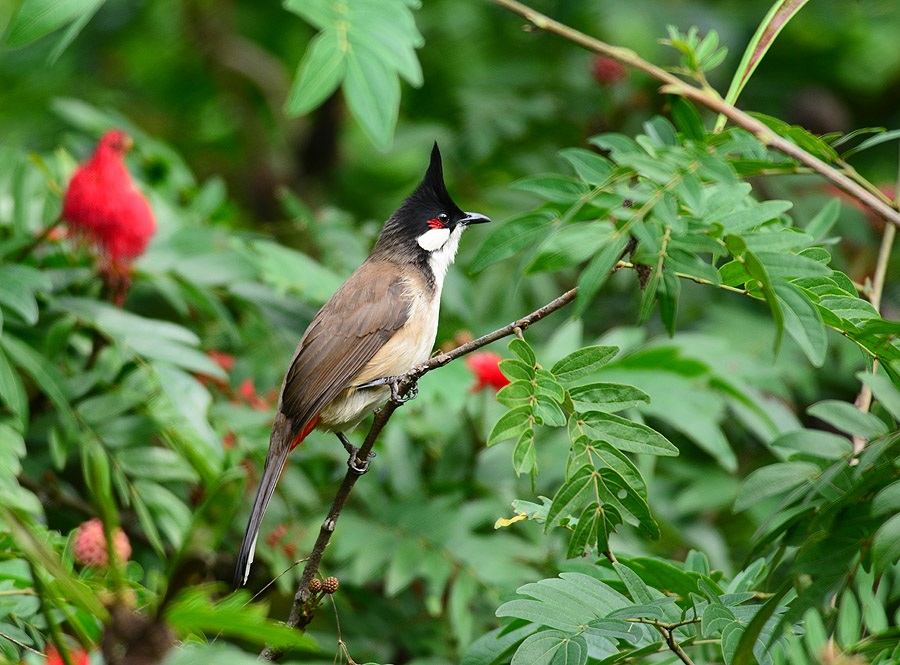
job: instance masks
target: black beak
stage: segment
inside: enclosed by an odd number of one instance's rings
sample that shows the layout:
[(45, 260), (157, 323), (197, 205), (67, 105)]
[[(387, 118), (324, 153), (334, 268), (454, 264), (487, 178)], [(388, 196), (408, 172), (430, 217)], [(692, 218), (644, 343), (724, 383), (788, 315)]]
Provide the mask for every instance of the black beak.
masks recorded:
[(466, 225), (485, 223), (491, 222), (491, 219), (483, 215), (476, 213), (466, 212), (464, 217), (458, 221)]

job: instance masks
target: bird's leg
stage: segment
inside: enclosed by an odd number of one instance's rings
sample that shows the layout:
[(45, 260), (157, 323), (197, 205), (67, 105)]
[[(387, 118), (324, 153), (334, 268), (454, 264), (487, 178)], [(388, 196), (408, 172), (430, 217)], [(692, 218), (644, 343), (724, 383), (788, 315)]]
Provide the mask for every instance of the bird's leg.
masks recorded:
[(379, 378), (360, 385), (355, 387), (358, 389), (374, 387), (384, 385), (390, 386), (391, 390), (391, 400), (399, 404), (405, 403), (417, 397), (418, 391), (417, 384), (413, 383), (406, 396), (399, 395), (399, 383), (405, 377), (401, 376), (395, 376)]
[[(344, 447), (350, 455), (348, 462), (348, 466), (357, 474), (362, 475), (368, 471), (369, 461), (367, 460), (363, 465), (359, 466), (356, 464), (356, 460), (359, 449), (358, 447), (352, 445), (343, 433), (337, 432), (336, 434)], [(375, 457), (375, 451), (369, 453), (368, 457), (370, 458)]]

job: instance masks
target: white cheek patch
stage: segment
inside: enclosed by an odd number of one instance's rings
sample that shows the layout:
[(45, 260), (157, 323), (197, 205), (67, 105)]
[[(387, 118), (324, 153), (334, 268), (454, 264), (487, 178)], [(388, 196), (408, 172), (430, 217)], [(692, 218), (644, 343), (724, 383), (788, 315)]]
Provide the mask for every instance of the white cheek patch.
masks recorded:
[(438, 249), (446, 243), (450, 236), (450, 230), (446, 228), (436, 228), (428, 231), (419, 236), (417, 240), (420, 247), (425, 250), (430, 252)]

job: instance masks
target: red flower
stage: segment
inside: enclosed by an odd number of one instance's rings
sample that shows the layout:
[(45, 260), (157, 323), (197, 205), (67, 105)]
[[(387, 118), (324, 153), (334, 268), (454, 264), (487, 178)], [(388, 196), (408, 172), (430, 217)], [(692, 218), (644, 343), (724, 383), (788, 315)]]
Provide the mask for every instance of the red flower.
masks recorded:
[(246, 378), (240, 385), (237, 392), (244, 398), (253, 409), (261, 411), (267, 411), (271, 409), (271, 404), (262, 397), (258, 395), (252, 378)]
[[(84, 564), (98, 566), (106, 566), (109, 562), (109, 555), (102, 522), (99, 518), (94, 518), (81, 524), (78, 529), (74, 543), (74, 553), (76, 558)], [(132, 550), (127, 536), (121, 528), (116, 528), (113, 533), (114, 545), (117, 557), (121, 563), (130, 559)]]
[(233, 369), (235, 362), (235, 357), (227, 353), (216, 350), (211, 350), (207, 352), (207, 356), (219, 365), (225, 372), (229, 372)]
[[(235, 356), (216, 350), (209, 350), (206, 355), (218, 365), (228, 374), (233, 368), (235, 363)], [(195, 378), (206, 387), (211, 383), (224, 392), (228, 392), (229, 388), (228, 381), (202, 374), (194, 374)]]
[(135, 185), (124, 163), (124, 156), (132, 144), (131, 139), (121, 130), (111, 130), (102, 137), (94, 155), (77, 169), (70, 182), (64, 200), (62, 216), (67, 222), (71, 230), (85, 237), (97, 247), (109, 262), (104, 271), (120, 278), (130, 273), (130, 262), (143, 253), (156, 228), (154, 214), (147, 200)]
[(498, 364), (503, 359), (498, 353), (488, 351), (474, 353), (467, 358), (465, 362), (466, 366), (471, 370), (477, 379), (477, 383), (473, 386), (472, 391), (477, 392), (489, 386), (496, 391), (509, 384), (509, 380), (500, 370)]
[(621, 63), (614, 59), (607, 56), (597, 56), (594, 60), (592, 66), (592, 73), (597, 82), (603, 85), (613, 85), (624, 79), (628, 76), (628, 70)]
[[(72, 665), (90, 665), (89, 656), (84, 650), (77, 648), (69, 651), (69, 655)], [(53, 644), (47, 647), (47, 654), (46, 665), (64, 665), (65, 662), (57, 649)]]

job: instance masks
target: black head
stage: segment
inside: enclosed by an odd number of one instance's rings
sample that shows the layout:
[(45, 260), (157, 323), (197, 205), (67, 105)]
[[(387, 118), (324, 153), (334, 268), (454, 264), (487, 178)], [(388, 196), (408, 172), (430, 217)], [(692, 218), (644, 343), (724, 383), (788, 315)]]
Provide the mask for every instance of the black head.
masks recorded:
[(397, 259), (415, 260), (442, 248), (453, 234), (457, 239), (462, 230), (470, 224), (488, 222), (488, 218), (480, 214), (463, 212), (454, 202), (447, 191), (443, 178), (441, 156), (436, 141), (431, 154), (430, 164), (422, 181), (414, 191), (388, 219), (372, 253), (386, 253)]

